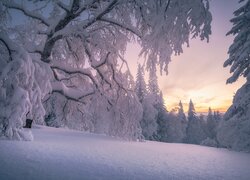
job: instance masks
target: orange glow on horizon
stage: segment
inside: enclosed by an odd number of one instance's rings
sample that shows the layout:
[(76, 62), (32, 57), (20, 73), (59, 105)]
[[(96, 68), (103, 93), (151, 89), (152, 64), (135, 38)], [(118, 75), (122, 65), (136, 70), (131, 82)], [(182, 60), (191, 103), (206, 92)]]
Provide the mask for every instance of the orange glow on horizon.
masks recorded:
[[(221, 113), (225, 113), (231, 105), (232, 103), (230, 102), (226, 104), (221, 104), (220, 106), (216, 106), (212, 104), (211, 106), (203, 105), (205, 106), (195, 105), (196, 103), (194, 104), (195, 108), (197, 114), (201, 114), (205, 113), (205, 115), (208, 111), (209, 107), (213, 110), (211, 111), (219, 111)], [(170, 111), (175, 110), (179, 108), (178, 103), (166, 103), (166, 107), (168, 111)], [(183, 107), (186, 114), (188, 111), (188, 105), (189, 101), (188, 103), (183, 103)], [(167, 102), (167, 100), (164, 101)]]

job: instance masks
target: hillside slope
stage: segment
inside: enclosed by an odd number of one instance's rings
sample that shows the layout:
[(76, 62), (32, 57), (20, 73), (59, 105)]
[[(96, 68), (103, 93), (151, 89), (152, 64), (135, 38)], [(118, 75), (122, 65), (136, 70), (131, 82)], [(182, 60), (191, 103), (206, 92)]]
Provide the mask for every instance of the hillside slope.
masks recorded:
[(69, 130), (52, 128), (40, 126), (37, 126), (32, 130), (35, 137), (34, 141), (27, 142), (0, 140), (0, 180), (11, 179), (30, 179), (34, 180), (39, 179), (53, 180), (58, 179), (137, 179), (160, 179), (164, 180), (169, 179), (229, 179), (246, 180), (250, 179), (250, 154), (230, 151), (225, 149), (219, 149), (194, 145), (180, 144), (173, 144), (154, 142), (132, 142), (124, 141), (102, 135), (98, 135)]

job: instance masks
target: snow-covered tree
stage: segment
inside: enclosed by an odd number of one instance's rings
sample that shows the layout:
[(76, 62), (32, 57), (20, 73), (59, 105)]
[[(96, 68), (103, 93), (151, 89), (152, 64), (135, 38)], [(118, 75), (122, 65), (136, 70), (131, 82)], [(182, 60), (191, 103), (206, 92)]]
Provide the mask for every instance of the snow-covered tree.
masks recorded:
[[(11, 0), (0, 2), (0, 39), (10, 59), (2, 70), (0, 79), (1, 91), (8, 89), (8, 93), (1, 92), (5, 111), (1, 111), (1, 118), (2, 134), (13, 137), (13, 129), (20, 131), (27, 111), (37, 121), (42, 121), (45, 114), (42, 105), (42, 98), (50, 92), (59, 93), (69, 100), (80, 101), (89, 96), (98, 93), (104, 96), (107, 101), (111, 102), (107, 93), (107, 88), (119, 90), (123, 89), (121, 80), (117, 74), (117, 69), (123, 69), (126, 62), (123, 57), (128, 41), (136, 39), (141, 46), (141, 54), (148, 59), (154, 59), (153, 63), (160, 65), (161, 71), (167, 71), (167, 67), (173, 53), (178, 54), (182, 53), (184, 44), (189, 45), (190, 36), (208, 40), (211, 33), (211, 17), (208, 0), (187, 0), (183, 2), (176, 0), (154, 0), (138, 1), (116, 0), (98, 1), (94, 0), (46, 1)], [(7, 28), (14, 25), (10, 20), (15, 11), (21, 12), (25, 20), (34, 22), (29, 35), (35, 39), (28, 44), (21, 42), (18, 48), (13, 46), (13, 33)], [(77, 75), (86, 78), (91, 85), (88, 91), (78, 87), (79, 84), (72, 86), (65, 82), (64, 78), (71, 78)], [(59, 51), (68, 51), (70, 55), (69, 59), (63, 55), (59, 56)], [(17, 72), (22, 72), (18, 76), (23, 79), (15, 82)], [(15, 118), (9, 116), (15, 108)], [(14, 66), (18, 70), (10, 72)], [(9, 87), (13, 87), (14, 91), (9, 91)], [(28, 102), (33, 102), (28, 106), (24, 105)], [(26, 85), (27, 81), (34, 85)], [(17, 59), (20, 63), (14, 63)], [(31, 81), (25, 78), (36, 80)], [(18, 28), (13, 29), (18, 32)], [(9, 76), (12, 72), (13, 76)], [(8, 106), (5, 104), (13, 104)]]
[(157, 132), (158, 126), (157, 122), (158, 110), (155, 108), (153, 103), (152, 102), (154, 101), (154, 97), (150, 95), (147, 95), (145, 99), (142, 104), (143, 106), (143, 117), (140, 124), (141, 124), (142, 132), (142, 133), (145, 138), (145, 139), (152, 140), (157, 140)]
[(120, 95), (115, 106), (112, 106), (111, 110), (112, 114), (111, 119), (112, 117), (112, 121), (109, 128), (109, 135), (116, 136), (127, 139), (131, 140), (135, 140), (139, 139), (139, 140), (143, 139), (142, 134), (142, 130), (140, 125), (140, 121), (142, 118), (143, 113), (141, 104), (140, 103), (135, 96), (137, 96), (133, 93), (125, 93), (127, 94)]
[(158, 83), (156, 64), (151, 60), (151, 62), (150, 66), (148, 66), (149, 71), (148, 88), (148, 93), (150, 97), (151, 101), (151, 103), (156, 110), (157, 112), (156, 119), (155, 119), (157, 123), (157, 133), (155, 137), (155, 140), (163, 141), (166, 140), (167, 132), (166, 133), (167, 127), (166, 128), (167, 115), (167, 111), (165, 106), (162, 92), (160, 90)]
[(200, 144), (202, 140), (204, 140), (206, 137), (205, 133), (202, 127), (202, 124), (200, 120), (197, 116), (195, 110), (194, 105), (191, 99), (189, 103), (188, 116), (188, 120), (187, 133), (187, 137), (186, 141), (187, 143), (196, 144)]
[(181, 130), (180, 137), (181, 141), (179, 142), (183, 142), (184, 141), (186, 137), (187, 121), (186, 116), (184, 112), (183, 106), (181, 100), (179, 103), (179, 107), (177, 116), (177, 120), (181, 122)]
[(176, 111), (170, 111), (172, 112), (168, 113), (167, 120), (167, 142), (174, 142), (179, 143), (184, 142), (184, 141), (186, 138), (186, 132), (187, 122), (186, 117), (184, 113), (183, 107), (181, 102), (180, 100), (179, 106), (177, 114)]
[(250, 152), (250, 134), (249, 136), (250, 128), (250, 89), (249, 91), (250, 83), (250, 78), (249, 76), (247, 81), (236, 93), (233, 100), (233, 104), (232, 104), (224, 115), (218, 126), (217, 138), (221, 146), (234, 149), (235, 150), (241, 150)]
[(207, 118), (207, 134), (209, 138), (214, 139), (216, 138), (217, 126), (218, 122), (217, 124), (216, 116), (212, 114), (212, 111), (210, 107), (209, 108)]
[(109, 128), (109, 134), (113, 136), (117, 136), (123, 138), (131, 140), (142, 139), (142, 130), (140, 126), (140, 120), (142, 119), (143, 113), (142, 106), (133, 90), (135, 85), (134, 81), (130, 73), (129, 72), (123, 73), (119, 73), (117, 72), (118, 79), (121, 79), (122, 84), (124, 88), (125, 89), (118, 90), (113, 90), (113, 94), (120, 93), (117, 95), (113, 95), (113, 99), (114, 101), (112, 106), (111, 104), (110, 110), (112, 113), (112, 121)]
[[(142, 134), (140, 126), (140, 121), (142, 118), (142, 107), (133, 91), (131, 91), (134, 87), (132, 79), (129, 80), (129, 73), (117, 73), (123, 81), (123, 85), (125, 89), (132, 89), (128, 91), (122, 90), (116, 92), (116, 88), (112, 91), (106, 92), (106, 93), (111, 99), (112, 95), (114, 98), (112, 99), (113, 103), (109, 104), (105, 97), (100, 94), (95, 94), (88, 97), (84, 99), (84, 104), (77, 101), (68, 100), (63, 96), (57, 93), (55, 93), (46, 101), (47, 115), (45, 120), (48, 125), (49, 122), (52, 126), (60, 124), (60, 126), (66, 127), (71, 129), (75, 129), (79, 130), (105, 134), (120, 137), (131, 140), (142, 139)], [(54, 103), (56, 103), (56, 108), (53, 109)], [(113, 95), (119, 92), (119, 96)]]
[(168, 113), (164, 102), (162, 91), (160, 91), (159, 98), (159, 100), (155, 107), (157, 109), (158, 113), (156, 118), (157, 126), (157, 140), (160, 141), (166, 141), (167, 137), (167, 117)]
[(207, 118), (207, 122), (213, 119), (214, 119), (214, 118), (211, 107), (209, 107), (208, 112)]
[(235, 35), (235, 37), (232, 45), (230, 46), (228, 51), (229, 57), (224, 63), (224, 67), (231, 66), (230, 71), (230, 73), (233, 73), (231, 77), (227, 80), (227, 83), (232, 83), (236, 81), (241, 75), (245, 77), (247, 77), (250, 71), (250, 56), (249, 58), (250, 50), (249, 42), (250, 36), (250, 28), (249, 30), (250, 22), (249, 18), (250, 14), (250, 1), (248, 0), (242, 0), (239, 2), (244, 3), (238, 10), (237, 9), (234, 13), (235, 17), (230, 21), (233, 23), (233, 28), (226, 34), (229, 35)]
[(234, 41), (230, 47), (228, 52), (230, 57), (225, 61), (224, 66), (231, 66), (230, 72), (234, 74), (227, 80), (227, 83), (232, 83), (236, 81), (241, 75), (246, 77), (246, 82), (236, 93), (233, 100), (233, 103), (227, 111), (220, 122), (218, 129), (217, 138), (221, 146), (231, 148), (237, 150), (242, 150), (250, 152), (250, 87), (250, 45), (250, 28), (250, 0), (241, 0), (242, 5), (239, 9), (234, 12), (235, 17), (231, 21), (233, 24), (233, 28), (226, 34), (231, 35), (229, 34), (235, 35)]
[(136, 93), (138, 97), (140, 102), (142, 103), (144, 99), (147, 94), (147, 89), (144, 77), (144, 71), (143, 67), (139, 64), (138, 66), (136, 80), (135, 89), (135, 93)]
[(214, 118), (217, 124), (218, 124), (223, 117), (223, 115), (217, 110), (218, 111), (214, 111)]
[[(152, 140), (158, 140), (161, 138), (158, 134), (159, 130), (160, 131), (157, 119), (159, 118), (159, 121), (164, 121), (163, 113), (164, 114), (163, 110), (164, 106), (163, 97), (161, 96), (162, 100), (160, 103), (159, 90), (160, 89), (156, 89), (158, 90), (156, 94), (152, 92), (150, 88), (152, 84), (149, 79), (148, 87), (148, 91), (147, 89), (144, 77), (144, 70), (142, 66), (138, 65), (137, 75), (135, 87), (135, 91), (142, 105), (143, 109), (143, 115), (141, 120), (140, 123), (142, 129), (142, 133), (145, 139)], [(156, 81), (155, 81), (158, 88), (158, 84), (156, 74), (156, 68), (153, 74), (154, 76)]]

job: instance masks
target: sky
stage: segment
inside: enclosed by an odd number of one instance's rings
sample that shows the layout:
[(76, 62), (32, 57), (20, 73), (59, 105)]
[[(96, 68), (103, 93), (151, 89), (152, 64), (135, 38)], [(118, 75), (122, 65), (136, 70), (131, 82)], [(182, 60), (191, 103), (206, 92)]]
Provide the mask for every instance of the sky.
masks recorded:
[[(232, 103), (233, 97), (237, 90), (244, 84), (245, 80), (241, 78), (235, 83), (226, 85), (227, 78), (230, 77), (229, 68), (223, 68), (223, 63), (228, 57), (227, 51), (233, 40), (234, 36), (226, 36), (225, 34), (231, 29), (232, 25), (229, 21), (233, 16), (233, 12), (239, 7), (238, 0), (210, 0), (210, 9), (213, 16), (212, 27), (212, 34), (210, 37), (210, 42), (200, 41), (199, 39), (191, 40), (189, 48), (184, 47), (184, 53), (179, 56), (172, 56), (172, 61), (169, 65), (169, 74), (167, 75), (159, 76), (158, 80), (161, 91), (162, 90), (166, 107), (169, 111), (177, 107), (180, 99), (184, 105), (184, 109), (186, 112), (191, 98), (195, 106), (196, 112), (201, 113), (207, 112), (210, 106), (213, 110), (218, 110), (221, 112), (225, 112)], [(127, 51), (125, 57), (128, 61), (133, 75), (136, 77), (136, 71), (138, 62), (143, 64), (143, 58), (138, 58), (138, 56), (140, 49), (139, 45), (135, 44), (128, 44)]]

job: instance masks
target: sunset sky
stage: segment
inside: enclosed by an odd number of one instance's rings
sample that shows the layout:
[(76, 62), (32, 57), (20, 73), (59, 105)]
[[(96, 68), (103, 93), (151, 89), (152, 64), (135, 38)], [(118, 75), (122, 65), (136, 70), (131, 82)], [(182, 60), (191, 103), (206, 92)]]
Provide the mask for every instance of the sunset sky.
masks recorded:
[[(226, 85), (226, 80), (229, 76), (229, 68), (223, 68), (223, 63), (228, 57), (227, 52), (230, 45), (233, 41), (233, 36), (224, 36), (231, 29), (232, 25), (229, 21), (233, 16), (233, 11), (236, 10), (239, 5), (237, 0), (210, 0), (210, 8), (213, 16), (212, 27), (212, 34), (210, 37), (210, 42), (200, 41), (199, 39), (191, 40), (190, 47), (188, 48), (184, 48), (184, 53), (179, 56), (173, 56), (172, 61), (169, 66), (169, 75), (159, 76), (159, 85), (163, 93), (167, 109), (170, 110), (178, 105), (179, 101), (182, 100), (185, 110), (187, 110), (189, 101), (191, 98), (193, 100), (197, 113), (206, 112), (210, 106), (214, 110), (218, 110), (221, 112), (225, 112), (227, 108), (231, 105), (233, 97), (238, 88), (246, 81), (242, 78), (235, 83)], [(140, 50), (139, 46), (135, 44), (129, 44), (125, 58), (129, 60), (129, 64), (132, 72), (135, 78), (138, 61), (143, 64), (143, 59), (137, 57)]]

